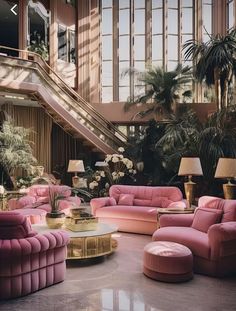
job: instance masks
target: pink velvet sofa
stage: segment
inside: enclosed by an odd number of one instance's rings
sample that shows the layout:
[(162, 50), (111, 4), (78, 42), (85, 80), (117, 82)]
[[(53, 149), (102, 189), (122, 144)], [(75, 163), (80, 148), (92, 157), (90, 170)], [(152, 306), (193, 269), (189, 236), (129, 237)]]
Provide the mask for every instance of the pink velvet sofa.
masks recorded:
[(152, 234), (157, 228), (157, 208), (178, 207), (185, 207), (185, 203), (182, 199), (182, 193), (177, 187), (161, 187), (139, 186), (114, 185), (110, 187), (109, 193), (109, 197), (97, 198), (92, 199), (90, 202), (92, 214), (99, 218), (99, 222), (112, 223), (118, 225), (118, 230), (120, 231), (144, 234)]
[(32, 230), (31, 226), (26, 217), (13, 211), (9, 212), (0, 212), (0, 299), (8, 299), (26, 295), (64, 280), (66, 268), (65, 264), (67, 245), (69, 241), (67, 233), (63, 231), (57, 231), (52, 233), (38, 234)]
[(54, 186), (50, 185), (34, 185), (25, 190), (27, 191), (26, 195), (17, 199), (10, 199), (8, 202), (8, 210), (23, 209), (30, 209), (35, 208), (49, 212), (51, 211), (51, 207), (49, 203), (49, 191), (58, 192), (56, 193), (60, 194), (66, 198), (59, 200), (59, 210), (63, 210), (67, 214), (69, 213), (70, 209), (73, 205), (75, 206), (79, 206), (81, 202), (80, 197), (71, 197), (71, 191), (70, 187), (62, 185), (58, 185)]
[(170, 241), (179, 243), (185, 245), (192, 251), (194, 258), (194, 272), (211, 276), (222, 277), (236, 273), (236, 200), (225, 200), (220, 198), (204, 196), (199, 199), (198, 207), (194, 214), (170, 215), (162, 215), (160, 218), (160, 226), (161, 228), (155, 231), (152, 237), (153, 241)]

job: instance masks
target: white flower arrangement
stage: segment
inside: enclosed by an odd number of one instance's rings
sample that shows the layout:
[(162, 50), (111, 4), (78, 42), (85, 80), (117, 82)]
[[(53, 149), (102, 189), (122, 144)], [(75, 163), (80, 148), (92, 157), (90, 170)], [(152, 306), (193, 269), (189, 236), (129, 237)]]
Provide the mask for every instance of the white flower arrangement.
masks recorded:
[(92, 177), (94, 179), (89, 183), (89, 187), (94, 193), (96, 196), (96, 192), (100, 196), (107, 195), (109, 187), (114, 184), (119, 184), (126, 183), (129, 179), (134, 179), (134, 175), (136, 174), (136, 170), (133, 169), (134, 164), (130, 159), (119, 153), (123, 153), (126, 151), (123, 147), (119, 147), (117, 155), (116, 153), (106, 155), (104, 162), (108, 165), (104, 167), (103, 170), (96, 171)]

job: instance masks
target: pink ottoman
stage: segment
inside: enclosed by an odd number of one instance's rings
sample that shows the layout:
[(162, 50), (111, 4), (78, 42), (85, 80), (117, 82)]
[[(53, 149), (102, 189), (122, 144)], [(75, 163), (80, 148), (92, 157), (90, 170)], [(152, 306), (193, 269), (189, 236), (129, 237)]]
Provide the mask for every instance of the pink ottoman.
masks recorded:
[(13, 210), (16, 212), (27, 217), (31, 224), (35, 224), (38, 223), (45, 222), (45, 217), (47, 213), (45, 210), (42, 210), (38, 208), (31, 208), (33, 209), (27, 208), (19, 209)]
[(164, 241), (158, 241), (156, 242), (152, 242), (146, 245), (144, 249), (143, 264), (143, 273), (147, 276), (153, 279), (165, 282), (179, 282), (191, 280), (193, 276), (193, 257), (190, 249), (183, 245), (177, 243)]

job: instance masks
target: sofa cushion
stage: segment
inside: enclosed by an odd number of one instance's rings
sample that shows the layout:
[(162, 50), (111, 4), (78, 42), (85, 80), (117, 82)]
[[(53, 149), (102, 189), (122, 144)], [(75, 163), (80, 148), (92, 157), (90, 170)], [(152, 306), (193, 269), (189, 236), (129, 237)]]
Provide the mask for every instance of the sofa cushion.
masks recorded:
[(151, 200), (141, 199), (134, 199), (133, 205), (138, 206), (149, 206), (147, 207), (151, 206)]
[(151, 206), (159, 207), (163, 208), (167, 208), (172, 202), (172, 201), (165, 197), (153, 197), (151, 202)]
[(108, 218), (106, 219), (112, 218), (123, 219), (140, 220), (150, 222), (156, 222), (157, 224), (157, 209), (152, 207), (140, 206), (133, 206), (131, 209), (129, 206), (117, 205), (115, 206), (105, 206), (96, 210), (96, 217), (103, 218)]
[(118, 202), (118, 205), (122, 205), (131, 206), (133, 205), (134, 197), (134, 195), (132, 194), (120, 194)]
[(199, 231), (191, 227), (178, 227), (172, 226), (170, 227), (164, 227), (159, 229), (155, 231), (152, 237), (153, 242), (154, 241), (169, 241), (179, 243), (186, 246), (191, 250), (194, 255), (208, 259), (210, 258), (210, 248), (209, 244), (208, 235), (205, 233)]
[(236, 200), (224, 200), (223, 214), (221, 222), (223, 222), (236, 221)]
[(194, 215), (192, 226), (192, 228), (193, 228), (202, 232), (207, 232), (210, 226), (212, 225), (220, 222), (222, 217), (223, 211), (215, 209), (199, 207), (196, 211)]

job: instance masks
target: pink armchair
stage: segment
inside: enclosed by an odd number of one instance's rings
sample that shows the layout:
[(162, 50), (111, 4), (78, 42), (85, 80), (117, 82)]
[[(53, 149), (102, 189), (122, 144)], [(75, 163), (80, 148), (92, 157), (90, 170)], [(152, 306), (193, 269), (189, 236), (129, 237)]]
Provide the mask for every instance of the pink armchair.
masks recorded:
[(71, 197), (71, 191), (70, 187), (66, 186), (59, 185), (55, 186), (50, 185), (33, 185), (27, 189), (27, 194), (19, 199), (10, 199), (8, 202), (8, 206), (9, 210), (21, 209), (38, 208), (47, 212), (51, 212), (51, 207), (49, 203), (49, 188), (52, 187), (53, 191), (61, 194), (66, 198), (59, 200), (59, 209), (68, 214), (71, 207), (73, 205), (79, 206), (81, 202), (80, 197)]
[(69, 238), (66, 232), (60, 231), (44, 234), (38, 234), (32, 230), (31, 226), (26, 217), (16, 212), (0, 212), (0, 295), (0, 299), (8, 299), (26, 295), (64, 280), (66, 268), (65, 264), (66, 254), (66, 245), (68, 244)]
[(194, 271), (197, 273), (204, 274), (212, 276), (221, 277), (236, 273), (236, 200), (226, 200), (214, 197), (204, 196), (199, 199), (199, 206), (196, 210), (194, 215), (184, 214), (186, 215), (162, 215), (160, 218), (160, 229), (156, 230), (153, 235), (153, 241), (170, 241), (180, 243), (190, 248), (194, 256)]

